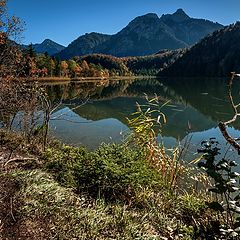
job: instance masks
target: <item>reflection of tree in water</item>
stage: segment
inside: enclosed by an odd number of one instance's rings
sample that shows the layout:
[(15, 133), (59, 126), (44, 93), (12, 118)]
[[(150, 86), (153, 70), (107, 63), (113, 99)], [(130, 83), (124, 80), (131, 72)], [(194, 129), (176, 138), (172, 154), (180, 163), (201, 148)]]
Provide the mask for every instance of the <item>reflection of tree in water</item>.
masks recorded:
[(74, 98), (77, 99), (84, 99), (89, 98), (93, 100), (102, 100), (111, 98), (122, 97), (142, 97), (146, 94), (153, 97), (155, 93), (160, 96), (164, 99), (168, 99), (169, 97), (174, 98), (176, 97), (175, 93), (156, 79), (152, 79), (148, 80), (113, 80), (111, 81), (105, 80), (98, 82), (72, 82), (68, 84), (58, 85), (47, 85), (47, 90), (49, 95), (54, 102), (61, 99), (68, 101)]
[[(117, 119), (126, 125), (127, 124), (126, 117), (136, 110), (136, 101), (143, 105), (144, 101), (144, 93), (153, 96), (155, 92), (162, 100), (164, 103), (167, 99), (171, 99), (171, 106), (167, 106), (163, 110), (167, 117), (168, 123), (164, 129), (164, 136), (173, 136), (182, 139), (186, 134), (190, 124), (192, 131), (202, 131), (217, 126), (217, 122), (218, 120), (215, 115), (213, 109), (215, 107), (209, 99), (213, 86), (209, 85), (204, 87), (201, 84), (194, 87), (191, 83), (185, 87), (184, 84), (180, 85), (176, 84), (177, 87), (170, 87), (156, 79), (151, 79), (149, 80), (133, 80), (129, 81), (125, 80), (119, 81), (107, 81), (87, 83), (72, 83), (64, 86), (64, 89), (60, 88), (64, 96), (63, 107), (66, 102), (70, 108), (72, 104), (79, 104), (85, 97), (90, 96), (89, 102), (85, 105), (74, 110), (75, 113), (84, 118), (92, 120), (98, 120), (110, 118)], [(221, 99), (221, 95), (217, 94), (224, 94), (224, 89), (219, 88), (219, 90), (213, 93)], [(202, 95), (206, 92), (210, 93), (207, 95)], [(70, 99), (78, 95), (75, 99), (71, 100)], [(52, 86), (50, 90), (56, 90)]]
[[(227, 120), (233, 116), (233, 112), (227, 95), (227, 83), (228, 85), (227, 79), (208, 79), (206, 78), (198, 79), (176, 79), (176, 81), (171, 80), (169, 82), (171, 86), (174, 90), (176, 94), (183, 96), (187, 104), (189, 104), (195, 108), (206, 116), (210, 117), (212, 121), (218, 122)], [(240, 87), (240, 83), (235, 83), (233, 90), (233, 95), (235, 99), (240, 99), (239, 93)], [(233, 125), (235, 128), (240, 129), (240, 123), (236, 121)]]

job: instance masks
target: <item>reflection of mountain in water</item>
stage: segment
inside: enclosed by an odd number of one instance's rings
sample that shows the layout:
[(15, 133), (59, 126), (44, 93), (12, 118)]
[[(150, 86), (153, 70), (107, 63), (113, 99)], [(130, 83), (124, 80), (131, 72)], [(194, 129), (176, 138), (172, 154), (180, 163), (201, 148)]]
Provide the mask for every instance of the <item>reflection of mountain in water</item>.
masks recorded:
[[(170, 83), (171, 88), (174, 88), (175, 94), (183, 97), (185, 102), (195, 108), (200, 112), (206, 116), (210, 117), (213, 121), (217, 122), (221, 121), (225, 121), (233, 117), (233, 112), (229, 102), (227, 93), (228, 89), (227, 83), (228, 85), (227, 79), (179, 79), (175, 80), (171, 79)], [(233, 89), (233, 96), (237, 103), (239, 102), (240, 96), (239, 97), (240, 83), (236, 83)], [(238, 122), (234, 122), (234, 127), (240, 129), (240, 125)]]
[[(83, 106), (74, 110), (75, 113), (84, 118), (95, 121), (98, 120), (112, 118), (117, 119), (127, 126), (127, 118), (135, 109), (136, 102), (142, 104), (145, 102), (144, 97), (144, 93), (152, 97), (155, 93), (161, 97), (162, 101), (171, 100), (171, 106), (164, 107), (163, 112), (167, 115), (168, 123), (164, 128), (164, 135), (182, 139), (186, 135), (190, 128), (191, 131), (202, 131), (217, 126), (217, 121), (229, 119), (231, 115), (231, 109), (227, 100), (226, 91), (226, 82), (215, 78), (213, 82), (208, 79), (190, 80), (189, 78), (187, 82), (182, 80), (177, 82), (172, 79), (167, 81), (168, 85), (164, 84), (156, 79), (149, 79), (147, 80), (136, 80), (106, 81), (82, 83), (77, 82), (63, 85), (52, 85), (48, 86), (49, 94), (54, 102), (62, 97), (64, 99), (62, 108), (67, 104), (70, 106), (74, 106), (80, 103), (83, 99), (90, 98), (90, 100)], [(237, 91), (233, 93), (237, 96)]]
[[(208, 129), (216, 125), (214, 122), (207, 118), (196, 110), (190, 106), (185, 106), (181, 104), (176, 104), (175, 107), (164, 107), (163, 111), (167, 117), (167, 124), (164, 128), (164, 135), (182, 139), (186, 134), (189, 125), (191, 125), (191, 131), (199, 131), (203, 130)], [(126, 117), (128, 116), (136, 110), (136, 102), (144, 105), (144, 98), (139, 98), (119, 97), (114, 99), (108, 100), (96, 101), (87, 104), (73, 111), (80, 116), (94, 121), (109, 118), (113, 118), (117, 119), (126, 125), (127, 125)]]

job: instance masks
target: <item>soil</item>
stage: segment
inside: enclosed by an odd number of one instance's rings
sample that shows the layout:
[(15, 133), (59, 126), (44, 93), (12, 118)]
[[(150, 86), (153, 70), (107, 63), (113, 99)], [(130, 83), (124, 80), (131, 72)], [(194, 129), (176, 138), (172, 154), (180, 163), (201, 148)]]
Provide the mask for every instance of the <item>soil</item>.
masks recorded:
[[(28, 169), (33, 167), (31, 157), (29, 161), (25, 156), (13, 154), (9, 160), (9, 152), (6, 148), (1, 148), (0, 151), (0, 240), (45, 240), (50, 239), (49, 235), (50, 231), (48, 224), (50, 220), (43, 216), (39, 216), (32, 218), (24, 216), (21, 210), (24, 203), (18, 200), (18, 193), (21, 187), (21, 183), (17, 182), (14, 178), (10, 173), (17, 169)], [(15, 161), (10, 161), (13, 159)]]

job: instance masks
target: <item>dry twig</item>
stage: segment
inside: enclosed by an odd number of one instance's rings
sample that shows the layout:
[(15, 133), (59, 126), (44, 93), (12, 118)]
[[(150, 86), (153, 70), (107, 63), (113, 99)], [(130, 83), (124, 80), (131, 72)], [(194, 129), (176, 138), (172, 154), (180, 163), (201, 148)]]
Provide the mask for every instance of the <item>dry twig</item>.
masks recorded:
[(235, 72), (231, 72), (232, 75), (229, 82), (228, 93), (228, 95), (232, 109), (233, 109), (234, 114), (233, 118), (227, 121), (223, 122), (219, 122), (218, 126), (223, 136), (226, 140), (233, 148), (237, 150), (237, 151), (240, 156), (240, 145), (235, 138), (232, 137), (227, 130), (227, 126), (232, 123), (235, 122), (240, 115), (239, 111), (238, 113), (238, 108), (240, 107), (240, 103), (235, 104), (232, 94), (232, 88), (233, 82), (235, 78), (240, 76), (240, 74), (236, 74)]

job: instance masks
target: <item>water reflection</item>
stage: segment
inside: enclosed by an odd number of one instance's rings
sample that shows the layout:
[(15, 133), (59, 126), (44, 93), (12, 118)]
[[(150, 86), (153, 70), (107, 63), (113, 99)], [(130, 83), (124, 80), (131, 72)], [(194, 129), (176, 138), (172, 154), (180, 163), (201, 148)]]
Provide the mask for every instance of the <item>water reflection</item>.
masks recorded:
[[(163, 108), (163, 112), (167, 115), (167, 125), (164, 126), (163, 133), (164, 139), (168, 147), (175, 145), (180, 141), (184, 141), (187, 137), (192, 136), (192, 151), (196, 150), (196, 145), (203, 140), (215, 136), (223, 143), (223, 139), (219, 131), (216, 127), (219, 121), (229, 119), (232, 115), (232, 111), (228, 102), (227, 95), (227, 81), (224, 79), (190, 79), (186, 80), (172, 79), (163, 80), (155, 79), (143, 79), (141, 80), (97, 81), (82, 83), (84, 82), (74, 82), (66, 84), (48, 84), (47, 89), (52, 101), (58, 101), (62, 99), (62, 104), (58, 110), (53, 114), (57, 119), (51, 122), (51, 126), (54, 134), (59, 138), (68, 143), (76, 145), (83, 144), (93, 149), (103, 142), (121, 142), (128, 128), (126, 117), (135, 111), (136, 102), (142, 104), (145, 102), (144, 95), (153, 96), (156, 94), (160, 97), (163, 103), (168, 100), (172, 102)], [(235, 136), (239, 135), (240, 124), (236, 122), (230, 132)], [(86, 104), (78, 108), (74, 108), (86, 100), (89, 99)], [(233, 94), (238, 98), (238, 92), (236, 89)], [(62, 118), (57, 118), (60, 114)]]

